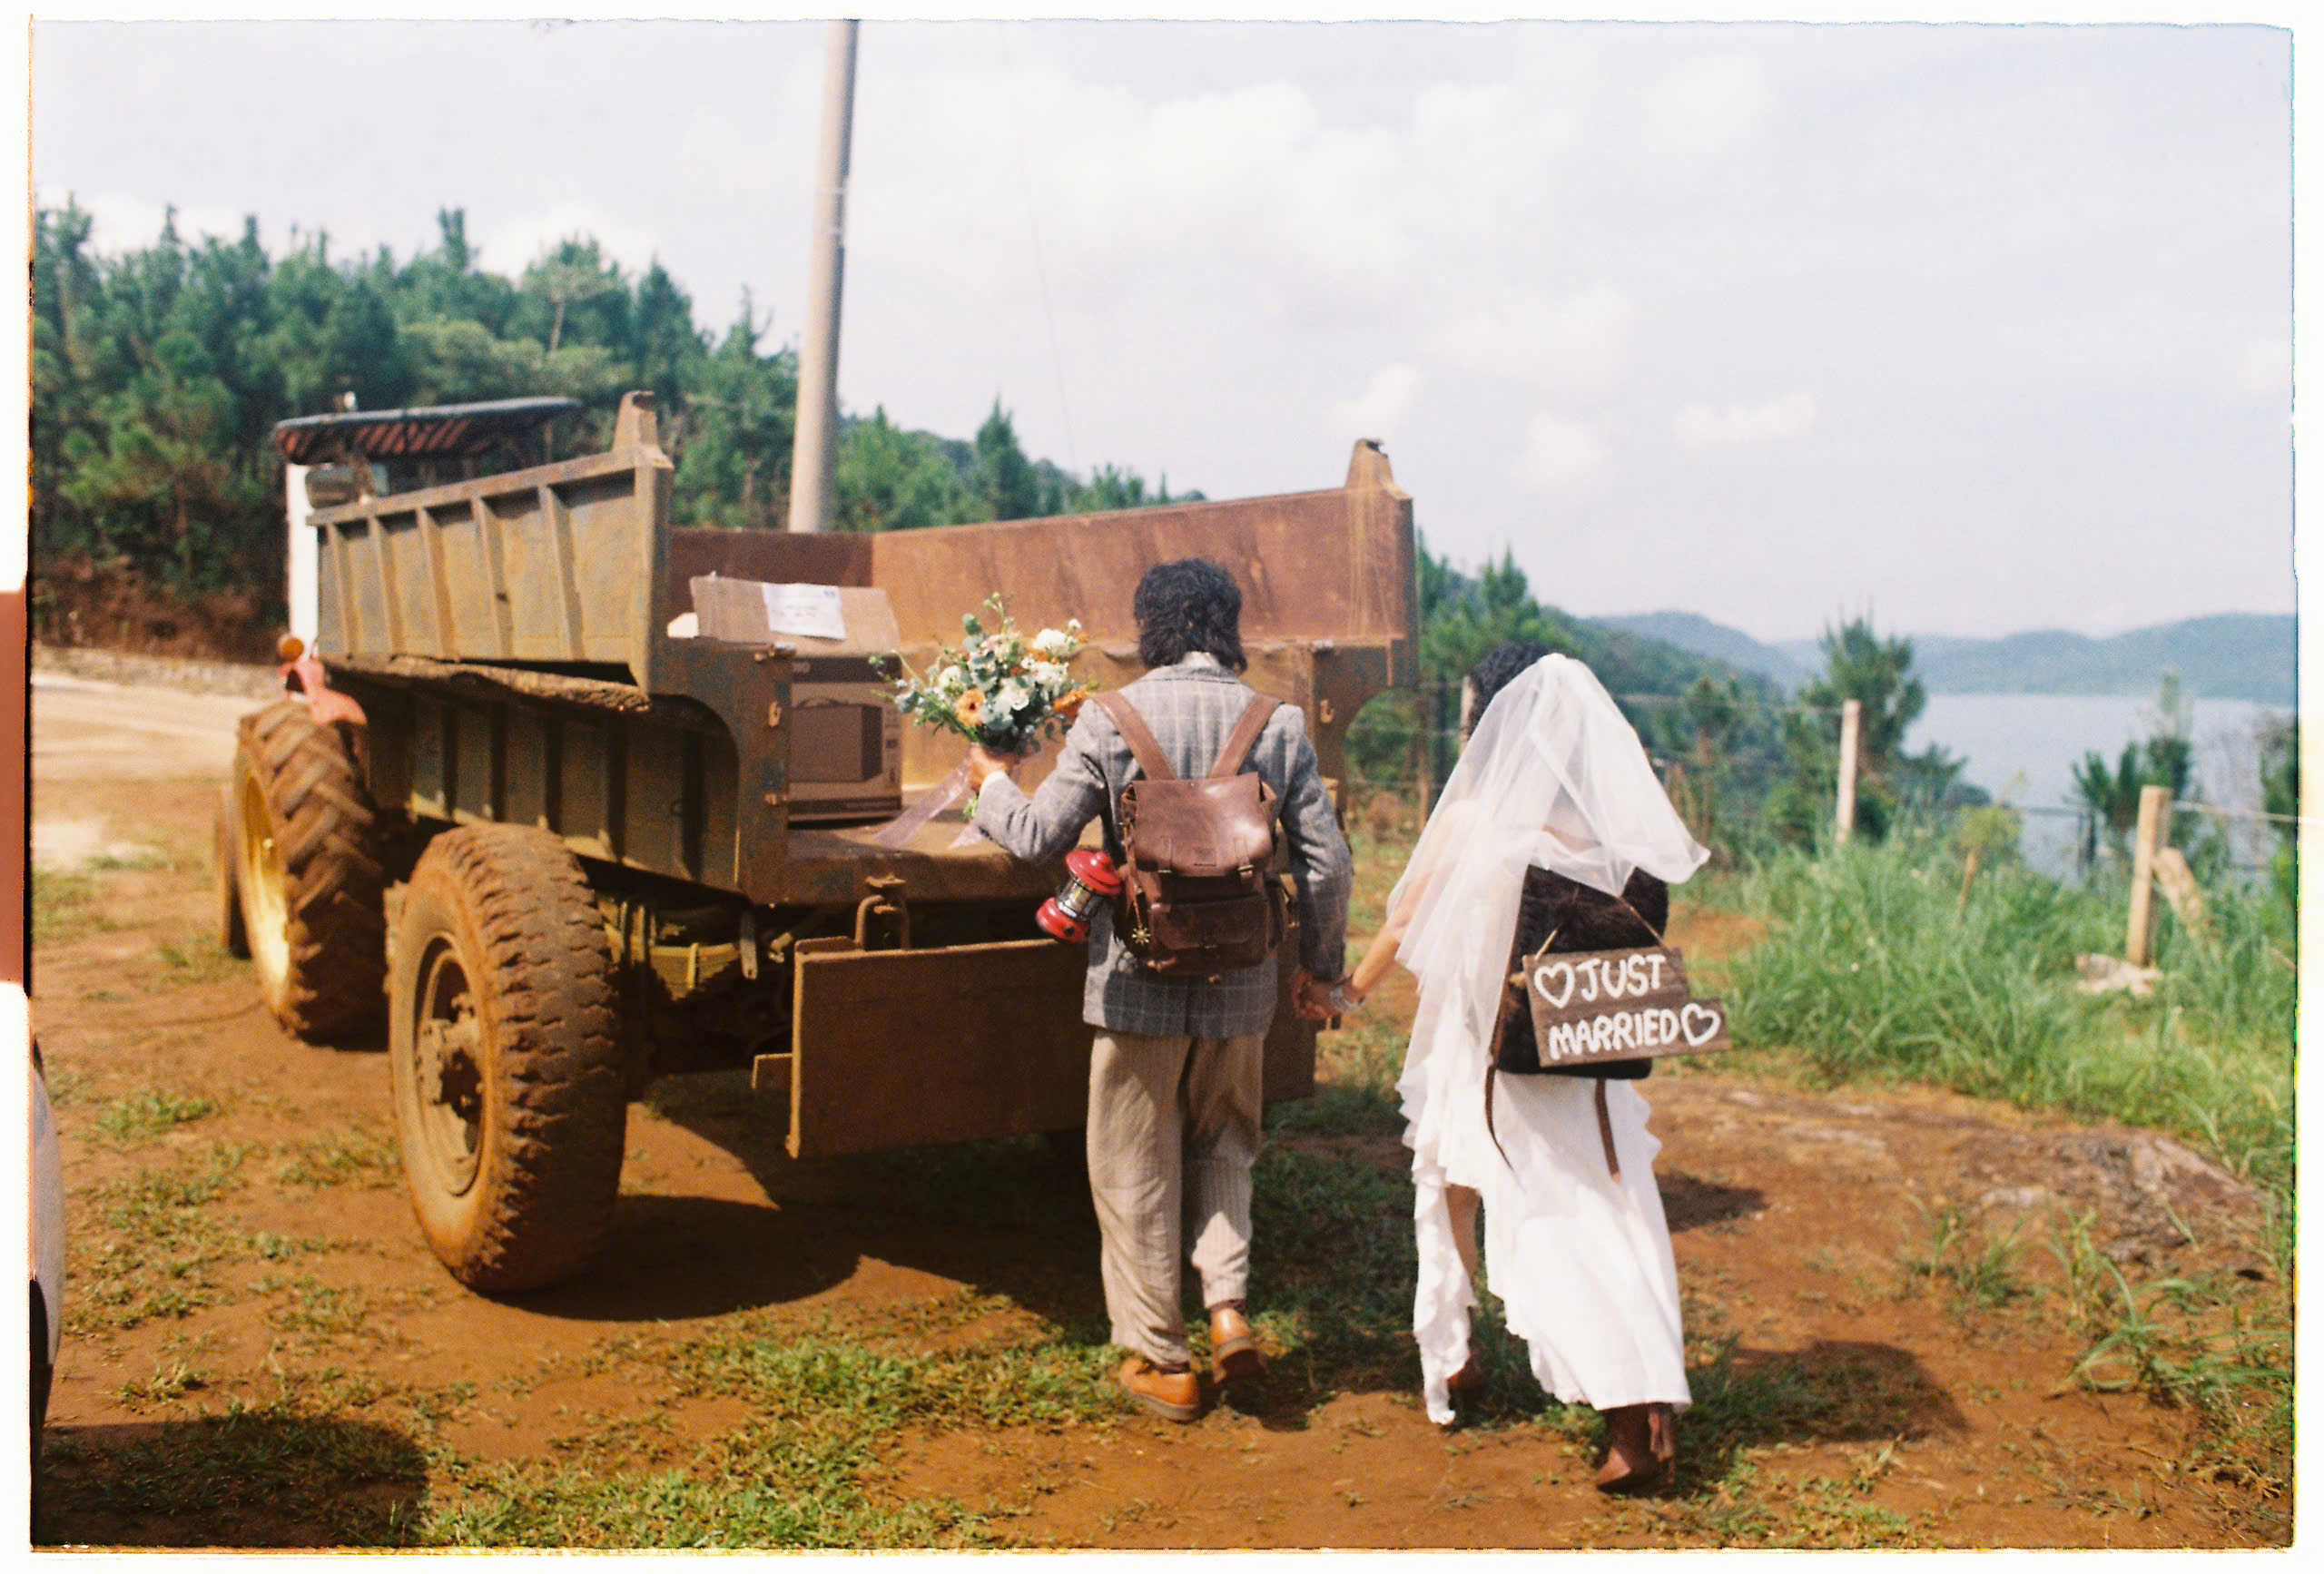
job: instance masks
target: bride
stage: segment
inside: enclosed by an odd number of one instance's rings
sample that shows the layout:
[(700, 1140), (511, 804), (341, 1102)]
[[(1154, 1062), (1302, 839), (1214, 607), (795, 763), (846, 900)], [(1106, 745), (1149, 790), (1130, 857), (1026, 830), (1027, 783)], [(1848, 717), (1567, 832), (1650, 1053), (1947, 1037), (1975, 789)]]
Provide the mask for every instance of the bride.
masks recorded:
[(1648, 1131), (1649, 1105), (1630, 1083), (1649, 1063), (1602, 1067), (1591, 1075), (1488, 1076), (1496, 1030), (1532, 1030), (1502, 1011), (1513, 954), (1659, 944), (1669, 883), (1685, 880), (1707, 858), (1671, 809), (1635, 733), (1586, 665), (1532, 647), (1504, 645), (1480, 663), (1466, 684), (1463, 753), (1391, 900), (1389, 920), (1354, 973), (1324, 998), (1340, 1013), (1358, 1005), (1394, 959), (1416, 975), (1420, 999), (1400, 1091), (1413, 1155), (1420, 1274), (1413, 1313), (1431, 1419), (1451, 1423), (1453, 1394), (1482, 1386), (1470, 1336), (1480, 1205), (1484, 1218), (1489, 1286), (1503, 1302), (1508, 1327), (1526, 1341), (1535, 1378), (1561, 1402), (1588, 1403), (1606, 1415), (1609, 1451), (1596, 1484), (1607, 1490), (1632, 1490), (1657, 1481), (1675, 1456), (1675, 1413), (1689, 1406), (1675, 1264), (1651, 1163), (1659, 1143)]

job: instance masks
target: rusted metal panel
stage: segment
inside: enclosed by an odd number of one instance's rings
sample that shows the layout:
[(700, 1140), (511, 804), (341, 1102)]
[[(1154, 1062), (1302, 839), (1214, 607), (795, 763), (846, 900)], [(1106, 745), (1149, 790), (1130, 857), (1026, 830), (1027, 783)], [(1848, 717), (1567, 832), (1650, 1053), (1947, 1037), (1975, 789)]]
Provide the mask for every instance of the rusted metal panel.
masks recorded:
[(554, 830), (550, 811), (551, 724), (547, 717), (525, 708), (512, 705), (503, 709), (502, 762), (504, 787), (501, 818), (507, 822)]
[[(712, 640), (663, 640), (654, 656), (660, 693), (687, 695), (714, 714), (733, 749), (732, 782), (723, 802), (732, 805), (731, 818), (721, 821), (727, 829), (712, 831), (705, 810), (704, 856), (707, 868), (734, 864), (733, 888), (763, 903), (786, 900), (784, 875), (789, 828), (788, 742), (783, 723), (792, 707), (791, 658), (779, 647), (747, 647)], [(714, 752), (704, 755), (704, 792), (729, 768)]]
[[(1091, 1028), (1081, 1020), (1079, 999), (1087, 951), (1045, 940), (1011, 941), (912, 951), (858, 951), (845, 939), (806, 942), (797, 957), (792, 1053), (758, 1058), (753, 1082), (762, 1091), (789, 1090), (792, 1117), (789, 1148), (796, 1157), (1070, 1129), (1085, 1120)], [(1281, 1008), (1265, 1046), (1262, 1096), (1269, 1102), (1308, 1097), (1314, 1091), (1315, 1030), (1291, 1010), (1288, 968), (1285, 968)]]
[(443, 659), (597, 663), (628, 665), (640, 682), (660, 626), (648, 617), (665, 572), (669, 462), (657, 447), (637, 446), (580, 460), (317, 510), (310, 521), (324, 540), (320, 649), (327, 654), (428, 654)]
[(450, 771), (447, 747), (447, 706), (431, 697), (416, 697), (411, 707), (409, 735), (410, 778), (409, 808), (415, 816), (445, 820), (451, 819)]
[(1157, 563), (1192, 556), (1208, 557), (1234, 574), (1244, 595), (1242, 631), (1246, 643), (1315, 640), (1408, 642), (1414, 636), (1410, 497), (1395, 487), (1384, 455), (1361, 447), (1347, 486), (1329, 490), (1085, 516), (882, 534), (872, 537), (872, 583), (889, 591), (907, 642), (957, 638), (959, 615), (995, 590), (1004, 592), (1019, 624), (1030, 628), (1078, 617), (1093, 643), (1135, 643), (1131, 597), (1143, 571)]
[[(330, 664), (416, 695), (410, 710), (382, 712), (383, 761), (401, 760), (402, 801), (422, 816), (508, 814), (555, 826), (578, 851), (739, 890), (757, 902), (852, 901), (873, 875), (896, 875), (927, 900), (1045, 895), (1055, 871), (1022, 869), (983, 842), (955, 848), (959, 821), (941, 819), (903, 850), (877, 848), (864, 828), (793, 832), (790, 719), (796, 716), (792, 651), (664, 635), (673, 587), (700, 570), (773, 580), (869, 585), (888, 591), (908, 654), (957, 635), (959, 613), (998, 586), (1029, 626), (1079, 615), (1091, 639), (1081, 672), (1113, 687), (1138, 675), (1128, 594), (1151, 562), (1199, 553), (1228, 564), (1244, 582), (1252, 683), (1304, 706), (1325, 774), (1343, 773), (1344, 728), (1364, 699), (1411, 664), (1411, 506), (1375, 452), (1359, 448), (1347, 487), (1283, 497), (862, 538), (667, 529), (669, 461), (647, 441), (601, 457), (318, 511)], [(911, 728), (904, 738), (904, 782), (923, 788), (958, 762), (958, 744)], [(502, 741), (456, 727), (448, 702), (483, 684)], [(574, 660), (629, 666), (632, 682), (473, 663)], [(630, 739), (589, 713), (610, 710), (653, 726)], [(1044, 759), (1023, 773), (1029, 787), (1049, 768)]]
[(1070, 1128), (1085, 1120), (1091, 1032), (1078, 1013), (1085, 952), (1042, 939), (911, 951), (812, 951), (796, 957), (790, 1149), (794, 1157), (840, 1154)]
[(626, 733), (623, 862), (632, 867), (684, 879), (695, 878), (684, 857), (685, 802), (684, 735), (631, 722), (625, 728)]
[(690, 584), (694, 578), (715, 574), (724, 577), (769, 582), (870, 587), (873, 536), (840, 532), (806, 534), (759, 529), (733, 530), (687, 527), (667, 531), (667, 580), (656, 606), (656, 627), (665, 627), (670, 620), (693, 608)]
[(489, 708), (462, 703), (451, 710), (453, 727), (452, 818), (462, 822), (490, 821), (497, 817), (493, 792), (496, 779), (494, 713)]
[(342, 684), (365, 711), (369, 787), (375, 804), (408, 808), (412, 790), (412, 753), (414, 731), (411, 696), (402, 690), (358, 683)]
[(701, 738), (702, 858), (701, 880), (725, 889), (740, 889), (742, 851), (737, 840), (739, 777), (737, 755), (734, 742), (722, 732)]
[(618, 723), (568, 720), (563, 724), (557, 783), (562, 821), (557, 830), (568, 845), (585, 855), (611, 861), (616, 858), (614, 772)]

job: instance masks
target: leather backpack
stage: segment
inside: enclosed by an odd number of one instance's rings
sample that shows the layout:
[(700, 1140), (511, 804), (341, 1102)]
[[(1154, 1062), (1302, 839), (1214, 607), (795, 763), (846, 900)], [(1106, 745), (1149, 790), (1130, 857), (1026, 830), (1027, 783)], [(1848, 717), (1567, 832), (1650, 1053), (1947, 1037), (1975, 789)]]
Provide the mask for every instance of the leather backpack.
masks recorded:
[(1118, 822), (1125, 856), (1116, 934), (1153, 972), (1166, 976), (1216, 978), (1262, 964), (1280, 944), (1285, 930), (1283, 891), (1275, 874), (1277, 804), (1258, 773), (1244, 770), (1249, 755), (1280, 700), (1256, 696), (1238, 721), (1208, 775), (1193, 780), (1177, 777), (1157, 741), (1125, 695), (1115, 691), (1093, 696), (1118, 729), (1144, 775), (1122, 791)]

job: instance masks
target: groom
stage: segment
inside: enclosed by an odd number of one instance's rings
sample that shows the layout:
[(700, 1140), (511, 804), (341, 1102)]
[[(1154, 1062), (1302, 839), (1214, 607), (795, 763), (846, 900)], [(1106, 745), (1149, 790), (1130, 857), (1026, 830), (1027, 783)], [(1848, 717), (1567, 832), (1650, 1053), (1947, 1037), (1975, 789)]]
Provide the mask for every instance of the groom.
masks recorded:
[[(1191, 1255), (1209, 1313), (1214, 1371), (1221, 1382), (1257, 1372), (1260, 1356), (1244, 1311), (1249, 1246), (1250, 1171), (1260, 1136), (1262, 1047), (1279, 999), (1276, 959), (1211, 980), (1155, 975), (1117, 939), (1108, 906), (1093, 913), (1083, 1014), (1095, 1031), (1087, 1128), (1088, 1174), (1101, 1232), (1101, 1271), (1114, 1342), (1133, 1353), (1118, 1375), (1131, 1399), (1167, 1420), (1195, 1421), (1201, 1401), (1181, 1310), (1181, 1255)], [(1239, 638), (1240, 590), (1224, 568), (1191, 558), (1150, 568), (1137, 585), (1133, 605), (1146, 674), (1122, 691), (1181, 777), (1206, 774), (1256, 694), (1236, 676), (1247, 666)], [(1137, 771), (1129, 744), (1098, 704), (1082, 708), (1054, 770), (1029, 799), (1005, 772), (1012, 762), (972, 746), (968, 759), (979, 830), (1019, 860), (1047, 862), (1071, 849), (1090, 820), (1102, 817), (1107, 852), (1121, 861), (1118, 803)], [(1296, 705), (1277, 707), (1247, 759), (1279, 804), (1282, 845), (1298, 890), (1300, 949), (1295, 994), (1306, 1001), (1312, 983), (1341, 979), (1352, 861)]]

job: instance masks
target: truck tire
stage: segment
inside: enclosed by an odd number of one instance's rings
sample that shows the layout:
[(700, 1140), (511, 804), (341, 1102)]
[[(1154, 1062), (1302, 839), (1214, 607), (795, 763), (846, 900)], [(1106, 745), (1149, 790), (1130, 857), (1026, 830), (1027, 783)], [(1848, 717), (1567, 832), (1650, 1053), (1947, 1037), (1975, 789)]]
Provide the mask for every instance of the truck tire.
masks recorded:
[(310, 1041), (353, 1036), (379, 1026), (385, 974), (384, 878), (377, 844), (376, 816), (360, 770), (340, 730), (318, 724), (303, 703), (288, 698), (244, 719), (233, 772), (235, 871), (244, 937), (269, 1008), (290, 1032)]
[(219, 946), (232, 957), (247, 960), (251, 956), (237, 880), (239, 849), (233, 789), (222, 789), (215, 819), (213, 843), (213, 935)]
[(405, 890), (393, 949), (389, 1044), (397, 1131), (415, 1213), (430, 1246), (457, 1280), (482, 1292), (507, 1293), (546, 1286), (576, 1274), (598, 1249), (611, 1224), (624, 1155), (627, 1096), (616, 981), (600, 914), (577, 860), (550, 833), (526, 826), (477, 825), (444, 832), (428, 846)]

